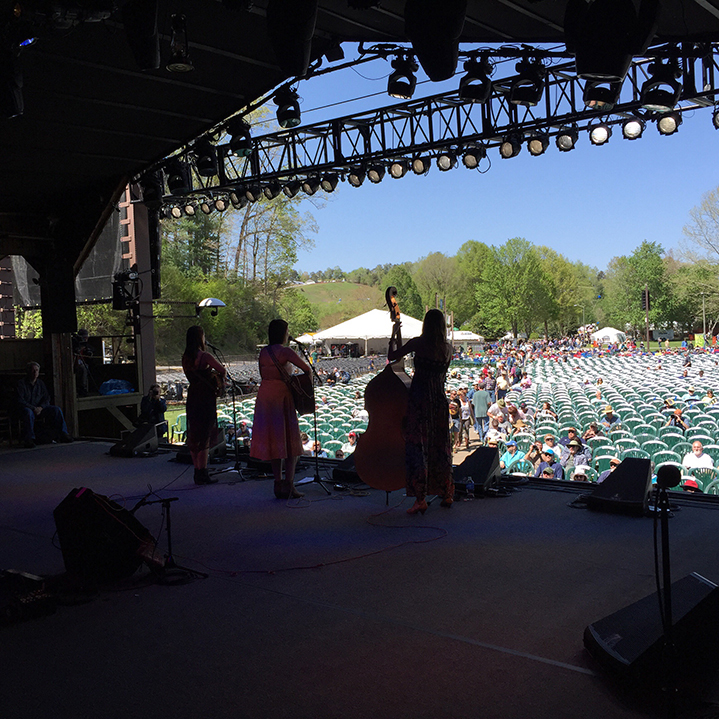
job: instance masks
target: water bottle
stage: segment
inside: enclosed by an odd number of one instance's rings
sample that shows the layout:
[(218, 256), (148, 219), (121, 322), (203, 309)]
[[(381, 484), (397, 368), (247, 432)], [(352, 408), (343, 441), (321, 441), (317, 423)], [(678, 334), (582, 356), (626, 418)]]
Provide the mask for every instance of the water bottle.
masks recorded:
[(474, 492), (475, 486), (472, 477), (468, 476), (466, 479), (466, 496), (465, 501), (469, 501), (474, 499)]

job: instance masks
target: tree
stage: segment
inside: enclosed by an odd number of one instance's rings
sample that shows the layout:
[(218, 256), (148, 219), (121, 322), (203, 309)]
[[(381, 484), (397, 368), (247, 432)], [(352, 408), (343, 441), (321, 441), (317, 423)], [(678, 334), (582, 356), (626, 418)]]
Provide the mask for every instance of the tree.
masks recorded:
[(483, 270), (491, 255), (491, 248), (485, 244), (471, 240), (466, 242), (460, 247), (456, 256), (456, 291), (453, 295), (452, 309), (455, 313), (455, 323), (459, 328), (467, 324), (471, 330), (472, 319), (479, 310), (476, 293), (476, 285), (480, 281)]
[(692, 261), (705, 260), (715, 264), (719, 259), (719, 186), (713, 190), (704, 194), (701, 203), (690, 211), (691, 221), (684, 226), (683, 231), (686, 240), (683, 246), (684, 257)]
[(422, 303), (430, 307), (435, 307), (436, 297), (440, 300), (447, 300), (447, 311), (453, 311), (453, 306), (451, 301), (456, 290), (456, 261), (454, 257), (448, 257), (442, 253), (436, 251), (419, 260), (414, 269), (413, 276), (416, 286), (420, 294)]

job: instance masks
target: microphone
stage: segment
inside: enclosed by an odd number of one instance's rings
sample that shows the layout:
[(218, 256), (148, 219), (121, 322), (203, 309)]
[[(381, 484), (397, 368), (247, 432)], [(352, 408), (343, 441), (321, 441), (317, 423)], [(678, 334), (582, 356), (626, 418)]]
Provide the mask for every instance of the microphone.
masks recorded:
[(205, 344), (209, 347), (216, 352), (218, 352), (220, 351), (215, 345), (210, 342), (206, 340), (205, 339)]

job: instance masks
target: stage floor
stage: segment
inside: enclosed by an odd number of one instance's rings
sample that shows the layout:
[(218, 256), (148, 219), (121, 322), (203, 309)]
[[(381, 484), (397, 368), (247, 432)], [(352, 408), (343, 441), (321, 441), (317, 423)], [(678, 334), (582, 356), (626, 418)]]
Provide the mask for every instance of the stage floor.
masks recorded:
[[(173, 550), (177, 562), (208, 573), (210, 577), (174, 587), (148, 583), (146, 570), (50, 616), (2, 627), (0, 713), (3, 719), (99, 719), (283, 717), (324, 719), (368, 717), (566, 719), (658, 715), (649, 699), (628, 701), (617, 692), (583, 648), (584, 627), (654, 591), (652, 520), (570, 508), (577, 491), (527, 484), (508, 497), (459, 502), (449, 511), (434, 503), (424, 516), (407, 517), (408, 498), (395, 491), (386, 507), (383, 491), (325, 493), (317, 484), (304, 485), (305, 499), (292, 502), (274, 500), (271, 481), (223, 474), (218, 485), (195, 487), (190, 466), (169, 461), (173, 454), (128, 460), (108, 456), (109, 443), (77, 443), (3, 452), (0, 473), (0, 568), (49, 575), (63, 572), (62, 554), (53, 544), (53, 510), (72, 488), (85, 486), (130, 508), (151, 488), (161, 497), (179, 497), (172, 505)], [(719, 504), (684, 501), (670, 524), (674, 579), (694, 571), (719, 584)], [(159, 505), (140, 507), (135, 516), (167, 547)], [(719, 695), (713, 686), (704, 687), (708, 700)]]

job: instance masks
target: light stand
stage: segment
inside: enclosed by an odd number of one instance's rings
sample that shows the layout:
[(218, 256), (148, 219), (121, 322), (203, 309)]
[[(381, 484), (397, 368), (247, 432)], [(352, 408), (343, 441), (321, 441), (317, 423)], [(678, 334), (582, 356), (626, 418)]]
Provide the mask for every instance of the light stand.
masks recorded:
[[(320, 478), (319, 469), (319, 454), (313, 449), (315, 470), (313, 478), (309, 480), (303, 480), (294, 484), (297, 486), (304, 484), (315, 483), (319, 484), (324, 490), (326, 494), (331, 495), (331, 491), (325, 486), (324, 481)], [(293, 338), (293, 340), (297, 345), (311, 369), (317, 386), (321, 386), (322, 382), (311, 361), (308, 353), (304, 345)], [(317, 416), (317, 407), (315, 402), (313, 415), (314, 437), (313, 447), (318, 441)]]

